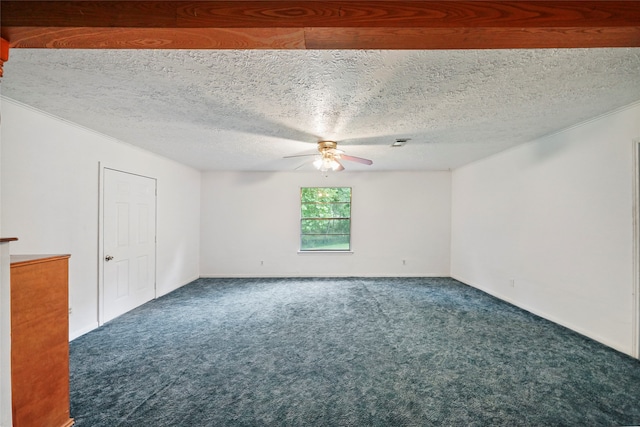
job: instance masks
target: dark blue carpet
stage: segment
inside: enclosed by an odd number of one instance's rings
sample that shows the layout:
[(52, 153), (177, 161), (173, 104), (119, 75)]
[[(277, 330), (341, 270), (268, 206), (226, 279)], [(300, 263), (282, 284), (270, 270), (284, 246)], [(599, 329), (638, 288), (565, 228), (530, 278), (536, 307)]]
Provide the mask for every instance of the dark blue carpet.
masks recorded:
[(605, 426), (640, 424), (640, 362), (449, 278), (355, 278), (351, 279), (201, 279), (137, 309), (70, 343), (71, 412), (79, 427), (160, 426)]

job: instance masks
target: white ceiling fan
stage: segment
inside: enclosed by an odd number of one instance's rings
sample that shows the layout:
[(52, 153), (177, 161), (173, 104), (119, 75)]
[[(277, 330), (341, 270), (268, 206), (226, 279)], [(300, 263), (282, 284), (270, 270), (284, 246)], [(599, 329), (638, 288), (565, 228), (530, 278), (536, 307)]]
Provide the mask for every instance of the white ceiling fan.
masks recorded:
[(319, 156), (313, 163), (314, 167), (322, 172), (331, 171), (341, 171), (345, 169), (340, 161), (342, 160), (351, 161), (367, 165), (372, 165), (374, 161), (359, 157), (347, 155), (344, 151), (337, 149), (337, 141), (332, 141), (324, 140), (318, 142), (318, 149), (320, 156), (316, 153), (296, 155), (286, 156), (283, 158), (289, 158), (311, 156)]

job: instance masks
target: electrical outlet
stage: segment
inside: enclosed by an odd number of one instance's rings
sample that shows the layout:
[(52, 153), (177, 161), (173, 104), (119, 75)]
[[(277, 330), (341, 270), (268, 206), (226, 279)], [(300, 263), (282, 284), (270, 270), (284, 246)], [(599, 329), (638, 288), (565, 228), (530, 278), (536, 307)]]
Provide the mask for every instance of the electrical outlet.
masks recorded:
[(515, 287), (515, 279), (510, 279), (509, 283), (511, 288)]
[(72, 307), (69, 307), (68, 310), (68, 314), (71, 315), (72, 315)]
[(403, 259), (402, 262), (403, 265), (406, 265), (406, 260)]
[(262, 259), (260, 262), (261, 267), (262, 266), (264, 266), (264, 262)]

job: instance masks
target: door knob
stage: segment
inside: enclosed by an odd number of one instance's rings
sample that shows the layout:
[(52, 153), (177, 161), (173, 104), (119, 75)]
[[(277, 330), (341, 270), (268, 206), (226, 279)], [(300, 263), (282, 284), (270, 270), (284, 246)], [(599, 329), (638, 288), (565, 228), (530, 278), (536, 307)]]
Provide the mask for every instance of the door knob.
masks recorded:
[(107, 262), (113, 259), (115, 257), (108, 255), (105, 257), (105, 261), (107, 261)]

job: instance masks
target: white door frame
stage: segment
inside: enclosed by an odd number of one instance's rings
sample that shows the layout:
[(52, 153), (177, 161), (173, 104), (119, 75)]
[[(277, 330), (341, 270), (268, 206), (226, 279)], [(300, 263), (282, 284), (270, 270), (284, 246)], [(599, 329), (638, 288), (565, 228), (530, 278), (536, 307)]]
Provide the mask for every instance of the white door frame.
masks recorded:
[[(98, 305), (98, 325), (101, 326), (105, 323), (104, 318), (104, 251), (104, 186), (105, 182), (104, 175), (106, 169), (152, 179), (156, 181), (156, 195), (157, 193), (157, 179), (149, 176), (138, 173), (130, 172), (121, 168), (107, 166), (103, 162), (99, 162), (99, 189), (98, 212), (99, 216), (98, 221)], [(154, 299), (157, 298), (157, 195), (155, 199), (156, 207), (156, 217), (154, 235), (154, 289)]]
[(632, 215), (633, 219), (633, 275), (632, 302), (633, 306), (632, 321), (632, 356), (636, 358), (640, 359), (640, 138), (633, 141), (633, 211)]

